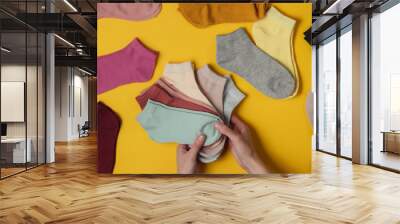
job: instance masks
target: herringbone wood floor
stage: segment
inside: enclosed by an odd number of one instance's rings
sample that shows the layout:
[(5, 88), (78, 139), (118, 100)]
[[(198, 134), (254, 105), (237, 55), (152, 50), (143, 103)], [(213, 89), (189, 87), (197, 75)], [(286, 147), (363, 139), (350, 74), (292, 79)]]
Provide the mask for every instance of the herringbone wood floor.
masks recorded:
[(386, 223), (400, 223), (400, 175), (371, 167), (353, 165), (348, 161), (320, 153), (314, 153), (314, 173), (309, 175), (291, 175), (284, 177), (279, 175), (265, 176), (195, 177), (167, 177), (98, 175), (95, 170), (96, 152), (96, 143), (94, 138), (86, 138), (80, 141), (57, 145), (57, 163), (40, 167), (10, 178), (0, 181), (0, 223), (211, 223)]

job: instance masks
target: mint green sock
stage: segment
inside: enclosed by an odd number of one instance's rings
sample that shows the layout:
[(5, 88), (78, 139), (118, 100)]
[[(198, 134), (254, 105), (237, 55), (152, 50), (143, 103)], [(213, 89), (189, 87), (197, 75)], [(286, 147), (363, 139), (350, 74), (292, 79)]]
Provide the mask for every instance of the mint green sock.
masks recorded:
[(163, 104), (152, 100), (148, 100), (147, 104), (137, 118), (138, 121), (154, 141), (162, 143), (171, 142), (182, 144), (192, 144), (200, 133), (204, 134), (206, 137), (205, 145), (210, 145), (219, 139), (222, 135), (214, 128), (214, 124), (222, 120), (218, 117), (209, 113), (190, 110), (172, 107)]

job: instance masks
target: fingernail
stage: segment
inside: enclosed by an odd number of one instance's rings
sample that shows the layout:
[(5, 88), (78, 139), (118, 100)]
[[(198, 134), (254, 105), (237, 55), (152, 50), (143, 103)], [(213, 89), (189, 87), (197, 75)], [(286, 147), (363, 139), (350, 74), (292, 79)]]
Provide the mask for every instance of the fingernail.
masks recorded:
[(205, 136), (204, 134), (200, 134), (199, 137), (200, 140), (202, 140), (206, 137)]
[(217, 128), (221, 127), (221, 123), (219, 122), (217, 123), (215, 123), (214, 127)]

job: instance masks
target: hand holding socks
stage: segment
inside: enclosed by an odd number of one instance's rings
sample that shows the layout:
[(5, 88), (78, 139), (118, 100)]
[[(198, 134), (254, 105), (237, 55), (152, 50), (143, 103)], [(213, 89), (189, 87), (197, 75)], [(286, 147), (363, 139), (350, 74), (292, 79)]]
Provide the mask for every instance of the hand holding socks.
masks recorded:
[(121, 85), (133, 82), (145, 82), (151, 79), (155, 68), (158, 53), (148, 49), (136, 37), (128, 46), (121, 50), (108, 55), (98, 57), (97, 62), (98, 79), (97, 84), (97, 92), (99, 94), (117, 87)]
[(286, 16), (281, 13), (275, 8), (271, 7), (266, 16), (262, 19), (254, 23), (253, 27), (253, 31), (254, 40), (257, 46), (261, 49), (279, 62), (288, 69), (295, 78), (297, 82), (296, 88), (292, 95), (296, 95), (299, 87), (298, 78), (298, 74), (296, 66), (293, 44), (294, 26), (295, 28), (296, 21)]
[(265, 3), (180, 3), (178, 9), (186, 19), (196, 27), (203, 28), (215, 24), (224, 23), (247, 22), (253, 22), (259, 19), (264, 17), (269, 5)]
[(113, 18), (129, 20), (144, 20), (149, 19), (156, 16), (160, 12), (161, 8), (161, 3), (97, 3), (97, 16), (100, 20), (100, 18)]
[[(138, 121), (148, 133), (153, 140), (160, 142), (175, 142), (183, 144), (191, 144), (194, 139), (199, 133), (199, 128), (191, 128), (189, 120), (195, 121), (197, 116), (205, 117), (204, 116), (217, 118), (219, 121), (224, 120), (229, 122), (232, 111), (240, 102), (244, 98), (244, 94), (238, 90), (231, 79), (217, 74), (210, 69), (207, 65), (197, 71), (196, 76), (190, 62), (175, 64), (167, 64), (164, 72), (164, 76), (149, 88), (136, 98), (143, 111), (138, 117)], [(224, 150), (226, 136), (219, 135), (219, 139), (213, 139), (212, 143), (204, 146), (199, 153), (199, 160), (204, 163), (209, 163), (217, 160)], [(176, 112), (185, 110), (186, 114), (190, 112), (190, 119), (184, 119), (181, 113)], [(155, 113), (150, 113), (148, 107), (159, 107), (164, 106)], [(200, 96), (204, 96), (208, 101), (200, 101)], [(208, 129), (217, 132), (212, 124)], [(163, 120), (173, 123), (164, 124)], [(171, 109), (175, 109), (171, 113), (167, 114)], [(168, 110), (160, 110), (165, 108), (169, 106)], [(164, 119), (156, 119), (160, 117), (167, 117)], [(212, 106), (204, 103), (210, 102)], [(195, 95), (197, 99), (191, 98)], [(186, 88), (191, 85), (191, 89)], [(176, 125), (182, 125), (177, 128)], [(218, 113), (215, 108), (218, 108)], [(169, 128), (163, 128), (164, 126)]]
[(208, 113), (171, 107), (149, 99), (144, 109), (137, 118), (138, 121), (154, 141), (161, 142), (174, 142), (182, 144), (192, 144), (198, 135), (202, 133), (206, 136), (205, 146), (209, 145), (217, 141), (222, 135), (214, 128), (214, 124), (222, 120), (219, 117)]
[(288, 70), (270, 56), (265, 53), (252, 43), (243, 27), (231, 33), (217, 36), (217, 63), (224, 68), (236, 73), (244, 78), (252, 84), (256, 88), (268, 96), (279, 99), (288, 97), (292, 95), (295, 89), (296, 82)]

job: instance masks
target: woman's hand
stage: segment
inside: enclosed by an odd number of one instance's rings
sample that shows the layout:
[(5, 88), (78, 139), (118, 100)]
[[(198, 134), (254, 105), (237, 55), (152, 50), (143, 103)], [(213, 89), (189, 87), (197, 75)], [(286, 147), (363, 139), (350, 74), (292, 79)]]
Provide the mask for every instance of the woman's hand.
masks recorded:
[(205, 136), (203, 135), (199, 135), (195, 141), (191, 146), (187, 145), (178, 145), (177, 152), (177, 172), (180, 174), (191, 174), (198, 173), (199, 171), (199, 163), (197, 159), (198, 153), (203, 146), (203, 145), (205, 141)]
[(259, 156), (254, 145), (250, 130), (248, 126), (236, 116), (232, 116), (231, 122), (233, 125), (233, 130), (221, 122), (216, 124), (215, 127), (220, 133), (228, 137), (234, 157), (243, 169), (245, 169), (248, 173), (253, 174), (264, 174), (268, 173), (266, 168)]

